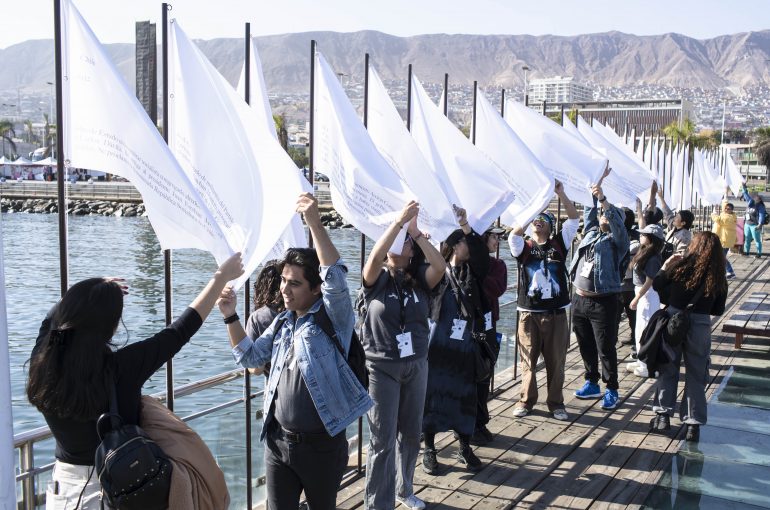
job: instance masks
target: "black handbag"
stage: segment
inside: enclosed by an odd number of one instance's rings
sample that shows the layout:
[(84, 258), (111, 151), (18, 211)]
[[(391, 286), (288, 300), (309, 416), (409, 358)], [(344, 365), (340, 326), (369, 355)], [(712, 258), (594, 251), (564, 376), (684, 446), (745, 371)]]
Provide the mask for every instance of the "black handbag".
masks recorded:
[(485, 332), (474, 332), (470, 335), (474, 344), (474, 358), (475, 378), (476, 382), (482, 382), (487, 380), (493, 375), (495, 362), (495, 356), (490, 345), (486, 339), (487, 336)]
[(476, 322), (471, 314), (468, 313), (463, 293), (453, 275), (451, 269), (447, 268), (447, 276), (449, 280), (460, 310), (462, 316), (472, 324), (471, 338), (473, 344), (474, 360), (474, 378), (476, 382), (482, 382), (490, 378), (493, 374), (496, 361), (496, 355), (487, 341), (487, 332), (479, 332), (475, 330)]
[(694, 296), (683, 310), (678, 311), (670, 316), (666, 326), (666, 332), (665, 339), (667, 343), (673, 347), (681, 345), (687, 337), (690, 327), (690, 313), (695, 304), (702, 296), (705, 290), (705, 282), (700, 287)]
[(110, 412), (102, 414), (97, 422), (97, 432), (101, 441), (95, 453), (95, 469), (102, 488), (102, 493), (111, 508), (122, 510), (162, 510), (168, 508), (168, 500), (173, 466), (168, 457), (158, 445), (137, 425), (125, 424), (118, 413), (117, 400), (117, 393), (113, 382), (110, 401)]

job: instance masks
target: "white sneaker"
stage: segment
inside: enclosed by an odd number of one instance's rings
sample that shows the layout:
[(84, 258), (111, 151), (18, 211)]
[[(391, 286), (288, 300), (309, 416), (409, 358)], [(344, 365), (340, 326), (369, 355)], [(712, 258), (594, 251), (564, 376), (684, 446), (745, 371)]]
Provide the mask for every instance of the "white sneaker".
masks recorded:
[(396, 500), (403, 505), (413, 510), (422, 510), (426, 508), (425, 502), (413, 494), (405, 498), (397, 496)]
[(565, 410), (561, 408), (559, 409), (554, 410), (552, 414), (554, 418), (560, 421), (564, 421), (568, 420), (568, 415)]
[(529, 411), (526, 407), (516, 406), (513, 411), (512, 413), (513, 417), (518, 418), (522, 418), (528, 415)]
[(635, 361), (631, 362), (626, 363), (626, 371), (632, 373), (633, 373), (641, 366)]
[(643, 378), (647, 378), (650, 376), (646, 367), (638, 366), (637, 367), (637, 368), (633, 370), (633, 374), (639, 377)]

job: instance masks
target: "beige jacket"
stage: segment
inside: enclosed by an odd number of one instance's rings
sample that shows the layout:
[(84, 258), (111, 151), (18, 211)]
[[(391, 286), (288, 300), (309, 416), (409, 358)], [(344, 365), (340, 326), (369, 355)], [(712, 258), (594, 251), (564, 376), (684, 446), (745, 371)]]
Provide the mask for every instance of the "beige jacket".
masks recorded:
[(223, 473), (203, 440), (177, 416), (158, 401), (148, 396), (142, 396), (141, 407), (140, 424), (150, 438), (156, 442), (171, 459), (173, 466), (172, 480), (169, 498), (169, 510), (216, 510), (229, 508), (230, 499)]

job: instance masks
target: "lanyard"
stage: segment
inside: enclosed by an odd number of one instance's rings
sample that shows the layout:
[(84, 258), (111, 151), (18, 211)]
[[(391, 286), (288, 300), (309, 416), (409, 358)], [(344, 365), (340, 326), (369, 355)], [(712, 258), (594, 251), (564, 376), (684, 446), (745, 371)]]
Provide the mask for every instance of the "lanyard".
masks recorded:
[(406, 315), (406, 309), (405, 302), (409, 296), (402, 292), (397, 283), (395, 277), (391, 276), (390, 277), (393, 284), (399, 305), (400, 311), (400, 330), (402, 333), (405, 331)]

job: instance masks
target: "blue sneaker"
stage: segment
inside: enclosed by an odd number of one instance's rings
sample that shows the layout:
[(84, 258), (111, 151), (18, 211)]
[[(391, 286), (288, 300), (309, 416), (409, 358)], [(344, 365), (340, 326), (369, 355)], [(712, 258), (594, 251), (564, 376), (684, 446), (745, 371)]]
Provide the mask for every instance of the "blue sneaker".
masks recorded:
[(617, 390), (606, 389), (602, 403), (601, 408), (607, 410), (611, 410), (616, 408), (619, 398)]
[(601, 398), (603, 394), (602, 393), (599, 385), (590, 381), (586, 381), (583, 387), (575, 392), (575, 396), (580, 399), (584, 399)]

